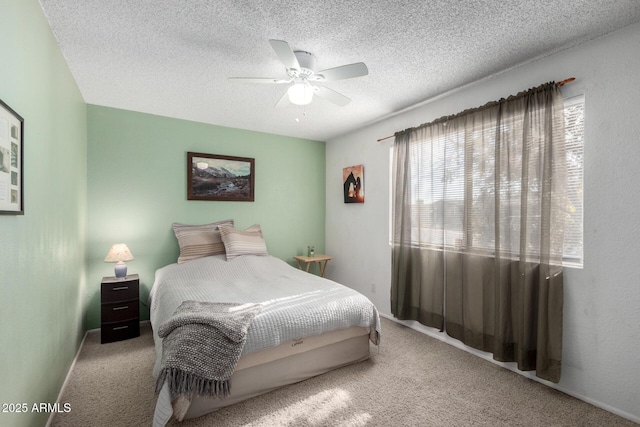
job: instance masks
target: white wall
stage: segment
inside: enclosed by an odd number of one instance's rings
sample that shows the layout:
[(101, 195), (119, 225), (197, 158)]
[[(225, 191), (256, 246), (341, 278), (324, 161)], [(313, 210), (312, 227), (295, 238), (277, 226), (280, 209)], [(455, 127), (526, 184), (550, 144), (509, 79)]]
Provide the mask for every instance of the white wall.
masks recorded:
[[(564, 340), (562, 379), (556, 388), (640, 423), (640, 420), (640, 263), (640, 54), (640, 23), (606, 36), (460, 89), (406, 112), (394, 116), (350, 134), (328, 141), (326, 159), (326, 249), (335, 259), (328, 266), (327, 277), (354, 288), (369, 297), (383, 314), (390, 314), (390, 248), (388, 244), (389, 214), (389, 150), (393, 138), (379, 144), (376, 140), (398, 131), (501, 98), (552, 80), (559, 81), (572, 76), (577, 80), (563, 87), (564, 97), (585, 94), (584, 269), (565, 269)], [(343, 204), (341, 168), (363, 163), (365, 178), (365, 204)]]

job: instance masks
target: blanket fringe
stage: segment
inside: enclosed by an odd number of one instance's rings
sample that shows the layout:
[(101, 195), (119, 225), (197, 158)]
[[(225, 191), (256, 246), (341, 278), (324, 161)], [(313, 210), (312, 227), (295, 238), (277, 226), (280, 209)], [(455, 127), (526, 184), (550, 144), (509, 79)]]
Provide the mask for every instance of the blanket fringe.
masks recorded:
[(171, 391), (177, 395), (184, 395), (190, 399), (195, 395), (199, 396), (224, 398), (230, 394), (231, 386), (229, 379), (224, 380), (206, 379), (192, 373), (186, 372), (176, 368), (163, 368), (158, 377), (155, 390), (156, 394), (160, 392), (166, 380)]
[(379, 331), (376, 330), (375, 327), (372, 327), (370, 331), (369, 338), (372, 343), (377, 346), (379, 346), (380, 342), (380, 335)]

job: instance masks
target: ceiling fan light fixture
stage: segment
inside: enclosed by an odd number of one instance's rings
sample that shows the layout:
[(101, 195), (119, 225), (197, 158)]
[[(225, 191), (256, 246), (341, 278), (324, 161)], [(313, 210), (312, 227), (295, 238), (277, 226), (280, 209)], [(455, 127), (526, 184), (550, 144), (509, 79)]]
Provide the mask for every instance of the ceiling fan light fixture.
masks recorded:
[(307, 105), (311, 103), (313, 96), (313, 88), (308, 85), (304, 83), (296, 83), (288, 88), (288, 96), (291, 103), (297, 105)]

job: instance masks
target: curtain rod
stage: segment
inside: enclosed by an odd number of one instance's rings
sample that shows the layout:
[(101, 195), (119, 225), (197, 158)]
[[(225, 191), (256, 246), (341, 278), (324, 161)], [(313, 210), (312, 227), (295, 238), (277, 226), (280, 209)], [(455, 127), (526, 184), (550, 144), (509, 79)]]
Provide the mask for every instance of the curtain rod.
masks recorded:
[[(575, 78), (573, 77), (569, 77), (571, 78), (568, 78), (556, 83), (556, 87), (560, 87), (575, 80)], [(377, 142), (380, 142), (394, 137), (396, 135), (389, 135), (391, 136), (384, 137), (377, 140)]]

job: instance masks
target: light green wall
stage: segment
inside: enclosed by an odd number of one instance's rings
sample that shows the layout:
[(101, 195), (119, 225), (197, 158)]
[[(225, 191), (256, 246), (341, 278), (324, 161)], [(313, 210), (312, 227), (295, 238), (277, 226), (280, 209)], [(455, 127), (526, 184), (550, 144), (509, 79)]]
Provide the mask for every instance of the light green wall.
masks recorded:
[(86, 180), (86, 106), (72, 77), (37, 0), (0, 0), (0, 98), (24, 118), (24, 191), (25, 214), (21, 216), (0, 215), (0, 365), (3, 369), (0, 384), (0, 403), (27, 403), (30, 411), (25, 414), (0, 413), (0, 426), (33, 426), (45, 424), (49, 413), (30, 413), (32, 403), (55, 402), (82, 338), (85, 306)]
[[(102, 276), (113, 276), (113, 264), (103, 263), (104, 257), (112, 244), (122, 242), (128, 245), (136, 260), (127, 263), (129, 273), (139, 273), (141, 283), (141, 298), (146, 302), (156, 269), (176, 261), (179, 249), (171, 228), (171, 223), (202, 224), (233, 217), (237, 228), (245, 228), (255, 223), (261, 224), (269, 253), (290, 262), (309, 244), (314, 244), (319, 252), (324, 250), (325, 220), (325, 143), (321, 142), (217, 126), (92, 105), (88, 105), (88, 301), (87, 328), (98, 328), (100, 323), (99, 286)], [(188, 201), (186, 193), (187, 155), (188, 151), (255, 158), (255, 202)], [(148, 319), (148, 308), (142, 305), (142, 319)]]

